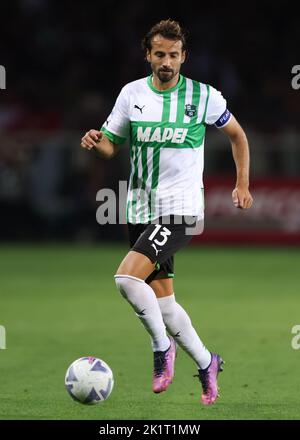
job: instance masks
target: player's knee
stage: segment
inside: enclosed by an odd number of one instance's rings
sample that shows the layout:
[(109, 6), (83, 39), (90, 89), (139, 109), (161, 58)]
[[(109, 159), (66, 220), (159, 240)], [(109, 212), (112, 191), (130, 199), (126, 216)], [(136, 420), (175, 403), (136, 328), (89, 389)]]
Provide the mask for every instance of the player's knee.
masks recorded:
[(117, 273), (118, 274), (114, 275), (115, 283), (117, 288), (123, 296), (125, 296), (126, 282), (126, 278), (123, 276)]
[(137, 289), (137, 285), (140, 283), (144, 283), (145, 282), (141, 279), (125, 274), (118, 274), (118, 273), (114, 276), (116, 285), (123, 297), (128, 298), (128, 293), (129, 295), (132, 290), (134, 291)]

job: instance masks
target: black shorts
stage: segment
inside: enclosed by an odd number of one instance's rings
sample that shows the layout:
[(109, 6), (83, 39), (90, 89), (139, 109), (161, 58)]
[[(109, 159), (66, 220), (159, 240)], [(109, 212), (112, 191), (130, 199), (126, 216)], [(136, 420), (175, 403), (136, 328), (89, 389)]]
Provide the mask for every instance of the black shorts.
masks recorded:
[(186, 235), (187, 224), (184, 217), (171, 215), (173, 216), (159, 218), (152, 222), (141, 224), (134, 224), (128, 223), (129, 238), (131, 250), (145, 254), (155, 265), (155, 269), (145, 281), (148, 283), (155, 279), (170, 278), (174, 278), (174, 255), (177, 251), (185, 246), (190, 242), (192, 235)]

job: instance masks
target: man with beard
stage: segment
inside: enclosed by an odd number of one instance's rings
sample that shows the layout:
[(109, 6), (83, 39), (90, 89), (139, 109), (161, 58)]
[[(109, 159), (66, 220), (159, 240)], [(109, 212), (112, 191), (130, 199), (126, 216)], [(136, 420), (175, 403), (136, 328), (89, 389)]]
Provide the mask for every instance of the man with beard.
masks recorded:
[(247, 139), (243, 130), (229, 110), (221, 93), (211, 86), (185, 77), (179, 73), (186, 56), (186, 39), (179, 23), (169, 19), (154, 25), (143, 40), (143, 47), (152, 71), (150, 76), (132, 82), (124, 86), (117, 99), (113, 110), (100, 130), (89, 130), (82, 139), (81, 146), (89, 150), (95, 148), (102, 156), (109, 158), (115, 155), (120, 144), (129, 138), (130, 144), (131, 170), (127, 200), (127, 219), (131, 249), (120, 264), (115, 276), (116, 285), (123, 296), (131, 305), (150, 336), (154, 360), (152, 389), (156, 394), (165, 391), (173, 380), (177, 343), (195, 360), (202, 387), (202, 403), (206, 405), (214, 403), (218, 396), (217, 376), (222, 369), (223, 359), (217, 354), (209, 351), (198, 336), (187, 313), (175, 299), (173, 285), (175, 252), (188, 244), (193, 236), (187, 233), (191, 218), (195, 225), (202, 221), (204, 216), (203, 183), (202, 178), (204, 162), (204, 141), (206, 124), (213, 124), (229, 137), (236, 166), (237, 178), (232, 197), (235, 206), (242, 209), (250, 208), (252, 199), (249, 189), (249, 152)]

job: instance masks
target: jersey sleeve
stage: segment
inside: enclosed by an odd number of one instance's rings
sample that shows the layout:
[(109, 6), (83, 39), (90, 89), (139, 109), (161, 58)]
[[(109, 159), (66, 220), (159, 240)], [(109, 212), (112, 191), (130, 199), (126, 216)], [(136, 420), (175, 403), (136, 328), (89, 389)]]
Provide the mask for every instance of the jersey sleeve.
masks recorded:
[[(208, 99), (206, 115), (205, 122), (210, 125), (215, 124), (219, 127), (225, 124), (220, 125), (216, 124), (225, 113), (230, 119), (230, 113), (227, 109), (227, 103), (220, 91), (216, 90), (213, 86), (209, 86), (210, 91)], [(229, 122), (229, 119), (226, 119), (225, 123)]]
[(102, 126), (101, 130), (109, 140), (116, 144), (124, 143), (129, 136), (130, 121), (129, 116), (129, 99), (128, 92), (126, 86), (122, 88), (120, 93), (110, 114)]

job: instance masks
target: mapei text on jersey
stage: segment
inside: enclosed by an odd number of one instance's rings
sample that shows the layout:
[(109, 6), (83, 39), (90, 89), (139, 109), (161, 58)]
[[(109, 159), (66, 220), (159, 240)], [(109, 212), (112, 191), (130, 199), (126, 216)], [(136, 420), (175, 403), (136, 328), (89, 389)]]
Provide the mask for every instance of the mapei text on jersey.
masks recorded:
[(137, 140), (140, 142), (165, 142), (169, 140), (173, 143), (184, 143), (188, 130), (187, 128), (165, 128), (157, 127), (153, 129), (153, 127), (137, 127)]

